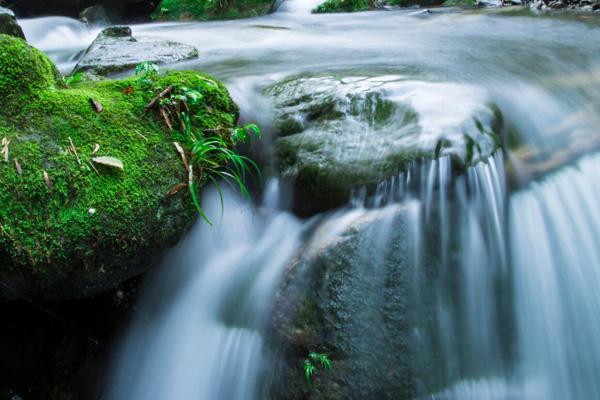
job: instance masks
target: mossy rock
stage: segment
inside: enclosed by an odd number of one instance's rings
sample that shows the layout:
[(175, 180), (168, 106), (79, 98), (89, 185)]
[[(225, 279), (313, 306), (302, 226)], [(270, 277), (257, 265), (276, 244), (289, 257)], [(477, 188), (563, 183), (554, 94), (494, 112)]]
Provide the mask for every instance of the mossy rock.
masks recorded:
[(5, 34), (25, 39), (25, 37), (21, 27), (17, 24), (16, 18), (13, 12), (6, 8), (1, 7), (2, 2), (0, 2), (0, 34)]
[(220, 2), (205, 0), (162, 0), (153, 15), (153, 19), (168, 20), (218, 20), (254, 17), (267, 14), (273, 9), (274, 4), (274, 0), (232, 0), (225, 2)]
[(353, 192), (373, 193), (380, 182), (405, 171), (410, 163), (417, 163), (445, 156), (452, 157), (454, 168), (461, 170), (491, 155), (499, 146), (502, 120), (497, 108), (487, 103), (487, 96), (482, 90), (468, 84), (431, 82), (394, 75), (370, 76), (349, 76), (340, 71), (339, 75), (323, 76), (296, 76), (266, 88), (266, 94), (272, 98), (276, 112), (277, 128), (276, 150), (278, 166), (282, 175), (294, 182), (294, 210), (303, 216), (342, 206), (350, 200)]
[[(185, 143), (183, 134), (177, 131), (169, 132), (163, 121), (151, 112), (145, 113), (143, 108), (156, 94), (146, 89), (134, 78), (97, 82), (85, 81), (66, 87), (49, 58), (19, 39), (0, 34), (0, 89), (6, 95), (0, 98), (0, 139), (9, 139), (7, 163), (0, 157), (0, 277), (16, 292), (47, 299), (84, 297), (111, 287), (151, 266), (165, 249), (177, 241), (196, 218), (196, 211), (186, 186), (187, 173), (173, 145), (174, 141)], [(190, 110), (194, 129), (231, 128), (238, 119), (238, 109), (224, 86), (212, 77), (193, 71), (170, 71), (158, 78), (157, 85), (193, 88), (203, 93), (203, 100)], [(124, 171), (93, 165), (92, 157), (113, 156), (123, 163)], [(102, 105), (102, 112), (94, 108), (90, 99)], [(71, 141), (77, 152), (77, 157), (71, 149)], [(178, 187), (182, 189), (174, 194), (172, 189)]]

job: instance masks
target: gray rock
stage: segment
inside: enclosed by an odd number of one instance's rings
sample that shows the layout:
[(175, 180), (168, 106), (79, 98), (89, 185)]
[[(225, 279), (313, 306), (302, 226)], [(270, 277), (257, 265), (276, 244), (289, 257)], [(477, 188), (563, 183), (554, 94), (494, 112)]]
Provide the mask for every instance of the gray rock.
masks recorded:
[(129, 70), (141, 63), (147, 61), (159, 64), (168, 63), (173, 63), (198, 57), (198, 51), (192, 46), (159, 38), (142, 36), (135, 38), (131, 36), (131, 29), (126, 26), (113, 26), (102, 31), (88, 49), (83, 57), (76, 66), (73, 72), (91, 72), (97, 75), (104, 75)]
[(26, 38), (21, 28), (17, 22), (14, 13), (10, 10), (4, 7), (0, 7), (0, 34), (6, 34), (24, 39)]
[(91, 26), (100, 25), (109, 25), (112, 21), (116, 21), (118, 19), (114, 16), (110, 15), (102, 4), (98, 4), (93, 6), (88, 7), (79, 14), (79, 18), (84, 22)]
[(306, 214), (333, 208), (346, 203), (352, 190), (362, 185), (371, 191), (381, 180), (403, 171), (409, 163), (419, 160), (436, 158), (443, 155), (450, 155), (457, 168), (462, 168), (492, 153), (499, 146), (500, 117), (494, 108), (487, 105), (487, 95), (477, 88), (466, 84), (439, 83), (411, 80), (398, 76), (362, 77), (345, 77), (324, 76), (320, 77), (297, 77), (267, 88), (266, 93), (273, 98), (277, 115), (278, 138), (276, 144), (279, 168), (282, 174), (294, 181), (296, 212)]
[[(275, 367), (277, 377), (270, 398), (281, 400), (308, 398), (315, 400), (377, 399), (401, 400), (418, 398), (419, 386), (435, 387), (436, 373), (433, 369), (436, 349), (419, 334), (425, 326), (431, 325), (433, 304), (423, 304), (421, 299), (434, 299), (425, 292), (421, 292), (415, 283), (418, 269), (409, 247), (415, 235), (411, 227), (408, 208), (399, 206), (364, 212), (357, 211), (357, 217), (331, 238), (331, 225), (316, 232), (314, 244), (303, 251), (303, 258), (291, 268), (277, 298), (271, 326), (271, 346), (277, 350), (279, 362)], [(318, 371), (314, 378), (314, 384), (309, 397), (302, 396), (309, 391), (305, 383), (301, 366), (309, 351), (328, 352), (333, 365), (331, 372)], [(435, 238), (430, 238), (433, 242), (424, 262), (433, 269), (438, 261), (434, 248)]]

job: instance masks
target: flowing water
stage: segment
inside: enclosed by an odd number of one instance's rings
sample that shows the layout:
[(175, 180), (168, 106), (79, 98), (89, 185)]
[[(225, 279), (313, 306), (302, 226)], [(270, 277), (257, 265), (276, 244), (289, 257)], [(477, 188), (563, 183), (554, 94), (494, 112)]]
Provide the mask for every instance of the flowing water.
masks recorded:
[[(411, 236), (402, 246), (415, 267), (413, 282), (419, 302), (434, 310), (432, 322), (416, 327), (422, 344), (430, 343), (436, 377), (422, 380), (414, 395), (422, 399), (600, 399), (600, 210), (600, 157), (594, 154), (600, 135), (600, 22), (590, 18), (547, 17), (480, 12), (458, 13), (448, 9), (426, 14), (407, 10), (333, 15), (309, 15), (313, 3), (295, 0), (284, 3), (274, 15), (247, 20), (204, 23), (156, 23), (133, 26), (134, 35), (154, 35), (192, 44), (200, 50), (200, 59), (175, 66), (202, 70), (225, 81), (240, 106), (243, 120), (258, 122), (266, 132), (261, 157), (269, 161), (276, 109), (266, 87), (290, 77), (334, 77), (343, 83), (367, 80), (392, 102), (409, 103), (418, 111), (423, 132), (440, 135), (461, 115), (476, 114), (483, 104), (495, 104), (502, 116), (508, 149), (488, 156), (461, 175), (453, 174), (449, 158), (417, 164), (384, 182), (368, 197), (358, 191), (349, 207), (326, 217), (302, 221), (284, 211), (286, 190), (271, 182), (262, 205), (254, 211), (228, 194), (223, 218), (213, 227), (197, 225), (157, 273), (123, 345), (107, 392), (110, 399), (265, 399), (264, 383), (269, 364), (264, 334), (275, 293), (293, 259), (307, 243), (325, 244), (339, 236), (355, 221), (393, 207), (407, 207)], [(21, 21), (29, 41), (49, 54), (66, 74), (98, 32), (65, 17)], [(390, 248), (396, 226), (392, 217), (374, 232), (374, 248)], [(360, 324), (379, 323), (368, 318), (380, 303), (372, 301), (352, 326), (359, 336)], [(426, 255), (433, 252), (439, 256), (439, 268), (433, 280), (424, 272)], [(377, 299), (379, 277), (375, 271), (361, 296)], [(381, 258), (364, 258), (364, 267), (376, 271)], [(355, 142), (356, 151), (371, 151), (368, 140)], [(358, 135), (370, 126), (344, 125)], [(426, 241), (430, 230), (436, 231), (435, 249)]]

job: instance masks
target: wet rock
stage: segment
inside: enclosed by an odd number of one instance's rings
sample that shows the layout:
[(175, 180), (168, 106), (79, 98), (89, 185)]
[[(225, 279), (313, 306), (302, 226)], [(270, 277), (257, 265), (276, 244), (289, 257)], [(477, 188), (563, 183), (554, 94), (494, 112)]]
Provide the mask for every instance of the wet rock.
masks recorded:
[(4, 7), (0, 7), (0, 34), (5, 34), (25, 39), (24, 33), (19, 25), (16, 20), (14, 13), (10, 10)]
[[(196, 219), (197, 211), (187, 191), (171, 192), (174, 187), (187, 181), (188, 175), (165, 127), (158, 124), (152, 113), (144, 113), (143, 109), (156, 95), (141, 88), (135, 77), (97, 82), (84, 81), (66, 86), (55, 66), (47, 56), (18, 38), (0, 34), (0, 140), (8, 150), (8, 162), (0, 161), (0, 279), (0, 299), (24, 297), (47, 300), (85, 298), (109, 289), (157, 264), (166, 250), (180, 239)], [(189, 109), (194, 129), (232, 128), (238, 117), (238, 109), (224, 86), (213, 78), (196, 71), (167, 71), (156, 79), (157, 86), (183, 85), (202, 92), (204, 98)], [(91, 107), (90, 98), (102, 106), (102, 113), (97, 106)], [(125, 96), (123, 88), (135, 88)]]
[(99, 4), (92, 6), (88, 7), (79, 14), (79, 18), (84, 22), (91, 26), (100, 25), (107, 25), (114, 21), (118, 19), (115, 15), (110, 15), (107, 11), (104, 6)]
[(142, 36), (134, 38), (131, 34), (131, 29), (126, 26), (113, 26), (102, 31), (87, 50), (84, 56), (75, 67), (74, 72), (89, 72), (99, 75), (106, 75), (131, 69), (143, 62), (147, 61), (159, 64), (168, 63), (173, 63), (198, 57), (198, 51), (192, 46), (159, 38)]
[(494, 107), (488, 106), (486, 95), (471, 85), (417, 81), (398, 76), (362, 77), (325, 77), (296, 77), (270, 87), (266, 91), (273, 99), (277, 113), (278, 138), (276, 142), (279, 168), (282, 174), (294, 182), (296, 211), (301, 214), (307, 214), (340, 206), (347, 202), (353, 189), (362, 185), (371, 191), (379, 182), (404, 170), (409, 163), (424, 159), (430, 159), (445, 155), (451, 156), (456, 168), (463, 168), (491, 154), (499, 146), (500, 117)]
[[(303, 256), (290, 270), (277, 298), (271, 326), (271, 346), (277, 349), (276, 379), (270, 395), (272, 399), (289, 400), (304, 398), (313, 400), (362, 399), (400, 400), (416, 398), (424, 381), (430, 388), (436, 377), (433, 367), (437, 349), (421, 337), (421, 329), (430, 325), (430, 310), (433, 304), (422, 304), (418, 298), (433, 299), (425, 292), (417, 296), (417, 265), (410, 246), (416, 235), (411, 228), (409, 207), (389, 207), (384, 209), (346, 214), (343, 221), (335, 219), (315, 233), (313, 244), (303, 251)], [(314, 376), (312, 389), (306, 385), (301, 366), (309, 351), (328, 353), (333, 365), (331, 372), (320, 371)], [(438, 261), (435, 250), (427, 251), (424, 264), (433, 269)], [(435, 238), (430, 237), (431, 243), (436, 243)]]

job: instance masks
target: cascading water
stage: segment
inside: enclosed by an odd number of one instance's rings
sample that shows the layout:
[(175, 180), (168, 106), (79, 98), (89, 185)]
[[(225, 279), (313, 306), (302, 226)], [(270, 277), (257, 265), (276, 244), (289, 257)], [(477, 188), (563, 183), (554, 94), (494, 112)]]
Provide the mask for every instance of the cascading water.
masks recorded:
[[(298, 248), (302, 225), (292, 216), (284, 213), (255, 213), (227, 194), (224, 213), (213, 228), (206, 225), (197, 225), (177, 248), (156, 277), (147, 297), (147, 302), (131, 328), (123, 347), (109, 395), (109, 399), (235, 399), (258, 398), (261, 390), (258, 379), (267, 362), (263, 357), (261, 331), (264, 327), (274, 289), (289, 260)], [(207, 206), (210, 215), (219, 216), (219, 203), (215, 194)]]
[[(276, 14), (260, 18), (227, 22), (136, 25), (133, 34), (149, 34), (189, 43), (199, 47), (201, 57), (180, 67), (196, 68), (224, 79), (241, 108), (243, 120), (256, 121), (266, 130), (265, 147), (270, 148), (280, 104), (296, 104), (279, 97), (272, 84), (300, 77), (313, 86), (299, 96), (319, 94), (330, 104), (342, 107), (343, 121), (305, 117), (311, 110), (293, 109), (304, 130), (332, 137), (336, 146), (327, 156), (338, 160), (374, 152), (379, 155), (396, 146), (460, 137), (474, 126), (459, 124), (493, 103), (502, 118), (505, 147), (459, 174), (447, 155), (430, 162), (418, 160), (395, 177), (381, 182), (371, 194), (357, 190), (350, 206), (304, 223), (277, 208), (274, 194), (256, 214), (229, 196), (222, 221), (215, 227), (197, 226), (157, 273), (123, 345), (110, 384), (110, 399), (263, 399), (276, 394), (278, 378), (285, 387), (289, 377), (276, 368), (267, 331), (274, 299), (297, 265), (300, 272), (330, 268), (331, 278), (342, 264), (348, 274), (327, 289), (345, 300), (326, 309), (347, 332), (337, 336), (340, 353), (332, 352), (334, 382), (353, 357), (360, 360), (349, 398), (393, 398), (384, 389), (392, 387), (411, 398), (494, 400), (531, 399), (592, 399), (600, 397), (600, 348), (595, 342), (600, 333), (600, 215), (595, 206), (600, 198), (599, 156), (581, 154), (597, 149), (600, 102), (599, 22), (476, 13), (411, 17), (408, 11), (312, 16), (307, 13), (315, 4), (295, 0), (285, 3)], [(96, 33), (74, 21), (23, 20), (26, 35), (68, 71)], [(413, 117), (379, 124), (376, 110), (361, 93), (373, 93)], [(335, 263), (323, 261), (323, 249), (341, 247)], [(356, 116), (356, 97), (367, 117)], [(292, 375), (302, 377), (301, 365), (292, 365)], [(332, 295), (326, 289), (314, 290), (320, 296)], [(335, 381), (340, 392), (348, 382)], [(417, 124), (424, 135), (413, 137)], [(273, 187), (266, 191), (287, 197)], [(351, 141), (341, 135), (349, 130)]]

